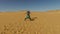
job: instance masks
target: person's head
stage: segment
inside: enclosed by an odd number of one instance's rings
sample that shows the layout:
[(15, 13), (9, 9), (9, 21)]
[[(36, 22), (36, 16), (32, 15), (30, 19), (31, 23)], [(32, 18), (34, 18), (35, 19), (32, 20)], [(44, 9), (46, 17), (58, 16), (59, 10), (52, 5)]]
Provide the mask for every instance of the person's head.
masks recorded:
[(30, 11), (27, 11), (27, 13), (30, 13)]
[(26, 11), (29, 12), (31, 11)]

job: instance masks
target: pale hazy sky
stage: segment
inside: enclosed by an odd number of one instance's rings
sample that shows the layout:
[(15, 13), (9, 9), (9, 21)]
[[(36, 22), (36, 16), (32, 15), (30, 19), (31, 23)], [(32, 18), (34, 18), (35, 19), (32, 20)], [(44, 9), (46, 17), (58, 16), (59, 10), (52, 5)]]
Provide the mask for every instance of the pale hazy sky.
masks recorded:
[(60, 9), (60, 0), (0, 0), (0, 11), (11, 11), (24, 10), (35, 10), (33, 11), (37, 10), (35, 11), (40, 11), (53, 10)]

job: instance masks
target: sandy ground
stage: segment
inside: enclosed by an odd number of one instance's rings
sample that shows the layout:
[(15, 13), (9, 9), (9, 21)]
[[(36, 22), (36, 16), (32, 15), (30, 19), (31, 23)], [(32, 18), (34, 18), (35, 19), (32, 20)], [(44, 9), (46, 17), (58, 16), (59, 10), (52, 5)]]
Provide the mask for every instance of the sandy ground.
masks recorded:
[(31, 12), (31, 18), (34, 20), (31, 21), (30, 22), (28, 18), (25, 22), (24, 19), (26, 14), (25, 13), (27, 12), (2, 12), (4, 13), (0, 13), (0, 34), (60, 34), (60, 12)]

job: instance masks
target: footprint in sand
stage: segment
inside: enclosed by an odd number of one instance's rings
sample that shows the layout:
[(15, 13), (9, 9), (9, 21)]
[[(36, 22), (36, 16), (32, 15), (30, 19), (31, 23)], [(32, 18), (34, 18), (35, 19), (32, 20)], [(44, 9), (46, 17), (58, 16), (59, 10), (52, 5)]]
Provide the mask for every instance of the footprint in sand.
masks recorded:
[(9, 29), (7, 25), (4, 25), (4, 31), (8, 31)]
[(5, 34), (7, 33), (2, 31), (1, 34)]

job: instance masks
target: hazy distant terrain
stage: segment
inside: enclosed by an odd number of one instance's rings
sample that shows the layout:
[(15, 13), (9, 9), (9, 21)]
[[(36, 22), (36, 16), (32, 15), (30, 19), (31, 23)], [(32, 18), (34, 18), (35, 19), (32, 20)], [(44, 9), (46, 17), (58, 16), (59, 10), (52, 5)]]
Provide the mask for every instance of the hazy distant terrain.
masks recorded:
[[(35, 20), (31, 21), (28, 20), (24, 21), (24, 19), (26, 15), (26, 11), (23, 11), (19, 12), (1, 12), (0, 15), (0, 34), (60, 34), (60, 11), (55, 11), (41, 12), (31, 12), (31, 18)], [(36, 17), (36, 18), (35, 19), (35, 17)]]

